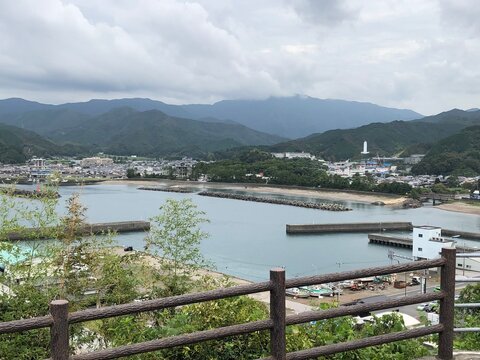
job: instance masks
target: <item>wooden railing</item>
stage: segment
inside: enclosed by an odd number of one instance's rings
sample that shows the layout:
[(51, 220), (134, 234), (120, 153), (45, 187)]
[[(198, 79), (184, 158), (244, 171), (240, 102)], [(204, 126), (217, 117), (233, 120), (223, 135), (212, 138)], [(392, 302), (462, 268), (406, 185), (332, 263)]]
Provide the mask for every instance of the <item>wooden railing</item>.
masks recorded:
[[(307, 359), (372, 346), (439, 333), (438, 359), (452, 360), (454, 327), (455, 265), (455, 249), (444, 248), (439, 259), (405, 263), (396, 265), (297, 278), (286, 280), (284, 269), (274, 269), (270, 271), (270, 281), (166, 298), (86, 310), (68, 313), (68, 302), (64, 300), (53, 300), (50, 305), (51, 315), (29, 319), (0, 323), (0, 334), (13, 333), (47, 327), (51, 327), (51, 360), (90, 360), (113, 359), (211, 340), (266, 330), (270, 330), (271, 356), (262, 360)], [(77, 355), (69, 356), (69, 324), (163, 309), (190, 304), (261, 292), (270, 291), (270, 318), (268, 319), (165, 338)], [(435, 267), (441, 268), (441, 292), (407, 296), (402, 298), (373, 303), (334, 308), (322, 311), (310, 311), (295, 315), (286, 316), (285, 301), (285, 290), (289, 288), (341, 281), (363, 277), (421, 270)], [(440, 324), (392, 333), (346, 342), (286, 353), (285, 326), (380, 310), (435, 300), (440, 300)]]

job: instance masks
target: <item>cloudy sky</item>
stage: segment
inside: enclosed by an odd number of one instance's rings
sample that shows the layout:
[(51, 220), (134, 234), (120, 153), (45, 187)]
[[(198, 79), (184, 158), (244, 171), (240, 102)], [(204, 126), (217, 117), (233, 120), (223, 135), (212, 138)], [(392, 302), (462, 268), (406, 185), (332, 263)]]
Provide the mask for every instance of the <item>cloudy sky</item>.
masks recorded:
[(87, 100), (93, 98), (148, 97), (172, 103), (211, 103), (221, 99), (260, 98), (301, 94), (322, 98), (333, 98), (373, 102), (381, 105), (413, 109), (424, 114), (432, 114), (455, 107), (463, 109), (480, 106), (480, 0), (377, 0), (352, 1), (330, 0), (207, 0), (198, 1), (162, 0), (0, 0), (0, 98), (17, 97), (52, 103)]

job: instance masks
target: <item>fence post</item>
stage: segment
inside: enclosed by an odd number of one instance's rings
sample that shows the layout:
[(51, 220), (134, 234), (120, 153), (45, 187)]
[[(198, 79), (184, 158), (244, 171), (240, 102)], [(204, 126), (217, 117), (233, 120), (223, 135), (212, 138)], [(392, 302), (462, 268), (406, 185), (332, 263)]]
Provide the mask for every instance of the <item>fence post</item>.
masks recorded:
[(439, 320), (445, 329), (439, 334), (438, 358), (442, 360), (449, 360), (453, 359), (454, 318), (455, 285), (456, 248), (442, 248), (441, 256), (446, 259), (446, 264), (441, 269), (441, 283), (440, 281), (441, 291), (446, 295), (440, 302), (440, 313)]
[(271, 340), (271, 355), (276, 360), (286, 360), (285, 320), (286, 316), (285, 297), (285, 270), (281, 268), (276, 268), (271, 270), (270, 271), (270, 280), (272, 283), (272, 288), (270, 292), (270, 317), (273, 322), (273, 327), (270, 332)]
[(53, 324), (51, 327), (51, 360), (68, 360), (69, 356), (69, 337), (68, 314), (68, 301), (64, 300), (55, 300), (50, 303), (50, 312), (53, 318)]

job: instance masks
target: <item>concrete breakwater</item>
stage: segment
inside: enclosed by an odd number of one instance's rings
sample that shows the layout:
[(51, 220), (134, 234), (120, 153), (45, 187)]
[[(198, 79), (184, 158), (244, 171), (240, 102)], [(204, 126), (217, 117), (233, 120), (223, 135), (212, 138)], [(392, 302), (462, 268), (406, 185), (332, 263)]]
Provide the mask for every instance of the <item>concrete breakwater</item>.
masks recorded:
[(176, 193), (192, 193), (193, 191), (188, 189), (182, 188), (162, 187), (140, 187), (136, 188), (139, 190), (154, 191), (171, 192)]
[(350, 232), (387, 231), (387, 230), (410, 231), (412, 228), (412, 223), (408, 222), (373, 222), (369, 223), (349, 223), (327, 224), (286, 224), (286, 232), (289, 234), (312, 234)]
[[(78, 230), (79, 235), (104, 234), (111, 232), (121, 233), (147, 231), (150, 229), (150, 223), (145, 221), (124, 221), (120, 222), (97, 223), (89, 224), (83, 224)], [(10, 241), (47, 239), (56, 237), (63, 232), (63, 229), (59, 227), (48, 227), (44, 229), (34, 228), (26, 228), (6, 234), (5, 239)]]
[[(312, 234), (333, 233), (350, 232), (348, 233), (360, 232), (379, 231), (377, 232), (392, 231), (412, 231), (415, 226), (408, 222), (373, 222), (369, 223), (349, 223), (327, 224), (286, 224), (286, 232), (289, 234)], [(448, 229), (442, 229), (441, 232), (442, 236), (450, 236), (461, 239), (476, 240), (480, 240), (480, 233), (467, 232), (463, 231)]]
[(334, 203), (316, 203), (300, 201), (296, 200), (278, 199), (259, 197), (248, 195), (237, 194), (218, 192), (214, 192), (205, 191), (198, 193), (198, 195), (205, 196), (238, 200), (258, 202), (273, 204), (294, 206), (315, 209), (331, 211), (349, 211), (353, 209), (348, 208), (343, 205)]
[(476, 240), (480, 240), (480, 233), (476, 233), (447, 229), (442, 229), (441, 232), (442, 236), (450, 236), (462, 239), (462, 238)]

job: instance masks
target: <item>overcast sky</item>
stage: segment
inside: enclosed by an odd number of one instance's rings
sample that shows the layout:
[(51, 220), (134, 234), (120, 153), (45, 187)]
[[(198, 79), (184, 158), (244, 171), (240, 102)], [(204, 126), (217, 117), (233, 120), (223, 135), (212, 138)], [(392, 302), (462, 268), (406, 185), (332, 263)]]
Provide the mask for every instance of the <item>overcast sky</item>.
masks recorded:
[(333, 98), (373, 102), (381, 105), (411, 109), (428, 115), (456, 107), (465, 109), (480, 106), (480, 0), (374, 0), (356, 1), (324, 0), (206, 0), (198, 1), (156, 0), (0, 0), (0, 98), (17, 97), (52, 103), (87, 100), (93, 98), (147, 97), (173, 103), (210, 103), (223, 99), (258, 98), (303, 94), (321, 98)]

